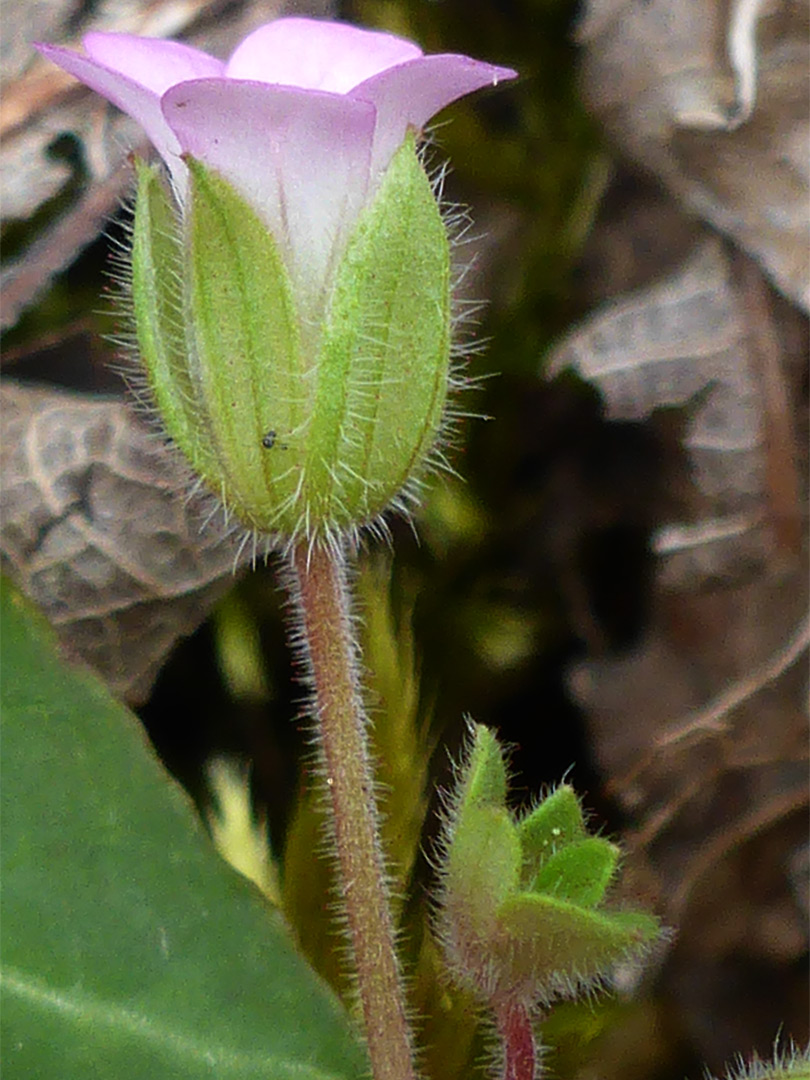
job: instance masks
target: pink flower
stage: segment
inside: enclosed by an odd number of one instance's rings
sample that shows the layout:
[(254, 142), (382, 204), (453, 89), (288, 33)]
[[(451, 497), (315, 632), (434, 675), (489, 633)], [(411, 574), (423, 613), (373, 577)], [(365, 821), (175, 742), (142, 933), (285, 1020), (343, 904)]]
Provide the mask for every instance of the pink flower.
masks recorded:
[(138, 121), (165, 161), (181, 203), (188, 179), (181, 155), (191, 154), (228, 180), (264, 220), (284, 252), (288, 269), (298, 288), (312, 297), (323, 296), (330, 274), (357, 217), (374, 194), (385, 169), (410, 128), (420, 130), (441, 109), (466, 93), (516, 77), (514, 71), (452, 54), (424, 56), (418, 46), (400, 38), (339, 23), (284, 17), (260, 28), (244, 39), (226, 63), (181, 43), (110, 33), (89, 33), (83, 40), (86, 56), (57, 46), (37, 45), (40, 52)]

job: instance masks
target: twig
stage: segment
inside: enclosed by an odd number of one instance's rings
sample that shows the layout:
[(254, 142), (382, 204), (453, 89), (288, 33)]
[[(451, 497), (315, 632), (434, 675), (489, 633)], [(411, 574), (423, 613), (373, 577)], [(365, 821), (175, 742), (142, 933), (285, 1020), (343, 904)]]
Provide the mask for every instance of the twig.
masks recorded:
[(724, 731), (727, 727), (729, 714), (767, 685), (775, 680), (794, 663), (810, 645), (810, 617), (806, 617), (800, 624), (788, 642), (766, 662), (747, 676), (729, 687), (704, 709), (690, 715), (682, 721), (671, 726), (656, 739), (656, 747), (662, 748), (676, 744), (693, 735)]

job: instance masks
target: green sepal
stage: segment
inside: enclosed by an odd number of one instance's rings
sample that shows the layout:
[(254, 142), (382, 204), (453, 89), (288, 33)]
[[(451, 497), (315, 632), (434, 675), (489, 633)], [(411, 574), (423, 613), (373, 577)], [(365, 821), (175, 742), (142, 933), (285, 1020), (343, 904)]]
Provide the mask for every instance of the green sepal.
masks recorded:
[(523, 878), (525, 886), (529, 885), (547, 860), (566, 845), (587, 836), (587, 832), (580, 802), (573, 788), (563, 783), (546, 797), (527, 815), (518, 822), (518, 830), (524, 857)]
[(204, 477), (245, 525), (264, 531), (292, 531), (301, 508), (294, 504), (306, 453), (303, 436), (307, 392), (299, 353), (298, 328), (290, 280), (274, 238), (255, 212), (228, 183), (192, 157), (185, 158), (190, 174), (186, 214), (186, 290), (190, 344), (188, 364), (201, 409), (200, 421), (208, 427), (218, 456), (216, 473)]
[(497, 967), (500, 987), (530, 985), (539, 997), (549, 998), (598, 977), (623, 959), (642, 954), (661, 934), (656, 918), (643, 912), (593, 911), (567, 901), (533, 893), (520, 893), (507, 898), (500, 906), (497, 919), (499, 934), (491, 949), (491, 967)]
[(298, 295), (285, 265), (286, 254), (263, 220), (228, 182), (189, 155), (184, 158), (190, 174), (182, 214), (169, 198), (157, 171), (141, 164), (134, 234), (133, 299), (140, 349), (156, 403), (167, 430), (211, 491), (250, 529), (292, 537), (329, 537), (375, 520), (422, 471), (439, 429), (447, 394), (451, 328), (449, 243), (436, 200), (410, 134), (392, 159), (373, 198), (357, 220), (323, 296)]
[(600, 837), (587, 837), (562, 847), (544, 861), (529, 888), (530, 892), (547, 894), (554, 898), (568, 901), (587, 908), (593, 908), (601, 902), (616, 870), (620, 854), (619, 847)]
[(188, 351), (183, 316), (183, 303), (180, 283), (182, 260), (177, 211), (167, 192), (158, 167), (149, 165), (136, 157), (137, 193), (133, 232), (132, 261), (132, 293), (139, 352), (155, 402), (169, 433), (197, 471), (207, 476), (216, 471), (216, 459), (207, 428), (201, 421), (199, 405), (188, 371)]
[(414, 137), (411, 133), (392, 159), (373, 201), (361, 216), (338, 266), (318, 362), (315, 413), (309, 434), (308, 483), (315, 515), (349, 523), (378, 515), (420, 467), (436, 439), (447, 394), (450, 347), (450, 253), (446, 231), (432, 188), (417, 155)]

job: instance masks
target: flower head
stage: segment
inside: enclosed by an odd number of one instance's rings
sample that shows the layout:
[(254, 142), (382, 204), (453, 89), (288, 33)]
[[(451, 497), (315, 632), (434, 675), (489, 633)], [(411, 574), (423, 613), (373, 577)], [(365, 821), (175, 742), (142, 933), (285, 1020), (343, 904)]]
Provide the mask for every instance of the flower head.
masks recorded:
[(373, 198), (383, 174), (410, 127), (419, 132), (436, 113), (462, 95), (516, 76), (511, 70), (452, 54), (425, 56), (417, 45), (395, 36), (338, 23), (293, 17), (278, 19), (252, 32), (224, 62), (182, 43), (114, 33), (88, 33), (83, 40), (86, 56), (58, 46), (38, 45), (40, 52), (127, 113), (140, 124), (168, 166), (181, 197), (188, 182), (182, 155), (191, 154), (229, 181), (256, 211), (286, 250), (293, 274), (310, 292), (315, 281), (322, 285), (362, 208)]
[[(165, 230), (167, 213), (155, 183), (142, 172), (136, 226), (135, 300), (138, 335), (151, 383), (171, 434), (211, 486), (220, 490), (246, 524), (265, 531), (318, 530), (312, 519), (336, 526), (375, 517), (407, 476), (407, 469), (393, 467), (385, 479), (371, 472), (360, 484), (366, 494), (364, 508), (346, 505), (344, 480), (363, 466), (356, 453), (342, 456), (338, 445), (365, 407), (334, 422), (338, 399), (348, 402), (363, 385), (369, 409), (376, 399), (368, 380), (390, 380), (395, 348), (409, 368), (403, 321), (413, 321), (417, 306), (437, 308), (444, 323), (449, 317), (433, 218), (411, 166), (392, 170), (398, 154), (413, 157), (413, 138), (439, 110), (464, 94), (515, 76), (513, 71), (452, 54), (425, 56), (416, 45), (394, 36), (331, 22), (285, 17), (255, 30), (224, 62), (183, 44), (120, 34), (90, 33), (83, 40), (85, 53), (39, 44), (42, 53), (138, 121), (167, 165), (178, 206), (187, 279), (175, 310), (192, 311), (181, 343), (155, 298), (170, 289), (159, 236), (150, 232), (159, 217)], [(236, 423), (182, 415), (185, 405), (166, 409), (153, 354), (189, 353), (182, 390), (204, 415), (223, 394), (206, 377), (205, 356), (227, 347), (230, 363), (234, 346), (245, 354), (242, 381), (254, 396), (271, 378), (268, 365), (285, 365), (299, 385), (293, 391), (286, 375), (276, 387), (276, 409), (255, 400), (232, 403)], [(228, 444), (249, 415), (264, 452), (248, 454), (255, 476), (242, 484), (232, 461), (212, 467), (213, 459), (235, 456)], [(427, 428), (435, 435), (446, 386), (414, 429), (393, 439), (404, 461), (424, 458)], [(250, 272), (245, 253), (252, 243), (265, 254), (273, 297), (248, 296), (236, 278)], [(385, 333), (390, 356), (384, 363), (347, 355)], [(332, 416), (333, 433), (302, 448), (295, 439), (317, 427), (320, 407)], [(336, 500), (310, 499), (311, 479), (318, 471), (331, 477)], [(284, 322), (269, 333), (272, 347), (263, 351), (254, 340), (262, 317)], [(357, 291), (388, 277), (390, 292), (365, 302)], [(349, 381), (337, 385), (329, 359), (341, 334), (340, 362)], [(385, 220), (395, 215), (412, 238), (397, 245)], [(449, 353), (448, 333), (437, 324), (429, 351)], [(406, 265), (433, 244), (432, 271)], [(385, 268), (385, 246), (407, 262), (396, 274)], [(220, 323), (237, 320), (242, 329), (214, 342)], [(269, 506), (298, 500), (293, 514), (270, 513)], [(263, 474), (278, 490), (257, 501)], [(368, 447), (375, 441), (368, 432), (347, 442)], [(406, 292), (413, 301), (391, 319)], [(232, 239), (241, 230), (248, 239), (232, 250)], [(266, 465), (284, 456), (283, 469)], [(324, 386), (333, 383), (326, 402)]]

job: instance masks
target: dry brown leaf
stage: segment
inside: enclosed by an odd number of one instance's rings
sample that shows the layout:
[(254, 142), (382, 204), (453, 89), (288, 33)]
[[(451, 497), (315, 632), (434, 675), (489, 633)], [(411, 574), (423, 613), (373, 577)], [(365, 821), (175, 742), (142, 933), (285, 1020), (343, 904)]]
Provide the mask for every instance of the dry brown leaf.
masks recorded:
[[(81, 187), (75, 198), (29, 242), (21, 257), (4, 267), (0, 281), (3, 290), (2, 327), (12, 326), (55, 274), (70, 264), (79, 252), (96, 238), (129, 190), (132, 175), (126, 159), (131, 151), (150, 152), (137, 125), (35, 53), (30, 43), (38, 39), (77, 47), (84, 32), (98, 30), (180, 38), (212, 54), (225, 55), (251, 30), (290, 9), (316, 15), (329, 13), (329, 0), (287, 4), (282, 0), (243, 0), (239, 4), (218, 0), (114, 0), (90, 5), (73, 3), (16, 5), (3, 18), (13, 18), (12, 34), (4, 23), (3, 43), (8, 52), (0, 114), (0, 176), (4, 185), (3, 220), (27, 220), (46, 202), (63, 192), (69, 184)], [(76, 162), (53, 158), (53, 149), (65, 135), (76, 140)]]
[[(644, 634), (630, 652), (587, 659), (570, 672), (571, 691), (586, 713), (591, 745), (608, 789), (626, 814), (631, 890), (653, 901), (679, 935), (662, 978), (686, 1025), (700, 1031), (701, 1052), (708, 1057), (771, 1037), (774, 1014), (801, 1038), (807, 1025), (784, 974), (799, 969), (808, 946), (807, 920), (796, 887), (807, 817), (807, 653), (810, 646), (807, 578), (797, 557), (806, 551), (806, 456), (797, 432), (806, 426), (806, 319), (769, 289), (757, 264), (684, 216), (686, 209), (723, 230), (754, 257), (786, 295), (806, 306), (808, 297), (807, 164), (793, 162), (808, 125), (804, 70), (795, 70), (807, 34), (794, 35), (806, 17), (790, 4), (732, 3), (595, 0), (587, 8), (585, 82), (590, 104), (626, 154), (653, 171), (675, 198), (668, 200), (626, 168), (612, 190), (613, 205), (595, 231), (586, 267), (598, 309), (563, 341), (551, 358), (552, 373), (573, 366), (600, 390), (608, 419), (643, 421), (665, 407), (681, 409), (686, 466), (668, 458), (667, 490), (647, 493), (655, 512), (657, 571)], [(768, 1008), (750, 992), (751, 972), (778, 969), (785, 989), (768, 995)], [(737, 980), (753, 1003), (729, 1002), (730, 971), (743, 972)], [(737, 1022), (700, 1030), (706, 1018), (730, 1015)], [(736, 1044), (719, 1046), (714, 1032), (732, 1027)], [(636, 199), (640, 190), (647, 200), (641, 227)]]
[(652, 859), (669, 919), (680, 922), (696, 888), (718, 859), (762, 829), (807, 804), (807, 736), (805, 660), (810, 638), (806, 615), (807, 589), (804, 575), (791, 574), (778, 581), (763, 579), (742, 586), (689, 596), (658, 594), (652, 628), (637, 649), (625, 656), (586, 661), (571, 672), (571, 688), (587, 712), (596, 753), (613, 793), (638, 825), (627, 837), (628, 845)]
[(586, 102), (624, 153), (654, 173), (685, 207), (724, 232), (759, 262), (776, 286), (806, 310), (810, 309), (810, 223), (807, 212), (810, 186), (808, 7), (798, 0), (680, 0), (676, 5), (669, 0), (588, 0), (577, 38), (585, 46), (582, 83)]
[(699, 495), (689, 520), (672, 523), (659, 531), (656, 541), (658, 553), (669, 556), (666, 572), (670, 581), (730, 573), (732, 565), (740, 569), (743, 551), (747, 561), (761, 561), (769, 542), (764, 528), (766, 487), (765, 417), (748, 326), (732, 274), (731, 262), (717, 239), (705, 240), (681, 269), (660, 283), (604, 305), (566, 337), (550, 358), (549, 375), (572, 367), (601, 391), (610, 420), (645, 420), (661, 407), (686, 407), (688, 415), (683, 440), (694, 485)]
[(226, 536), (219, 514), (205, 521), (212, 507), (206, 497), (187, 499), (187, 467), (121, 401), (40, 388), (28, 388), (6, 380), (2, 394), (0, 462), (3, 477), (1, 543), (3, 566), (53, 623), (68, 654), (95, 667), (115, 692), (133, 702), (144, 700), (163, 661), (180, 638), (192, 632), (206, 616), (215, 600), (232, 584), (235, 567), (244, 565), (250, 551), (240, 557), (238, 537)]
[(695, 403), (685, 436), (699, 487), (711, 497), (725, 498), (735, 508), (749, 496), (756, 496), (762, 486), (762, 438), (756, 387), (746, 341), (746, 329), (738, 311), (727, 259), (719, 241), (709, 240), (697, 250), (680, 271), (663, 282), (606, 305), (566, 337), (550, 359), (549, 374), (553, 376), (572, 366), (587, 380), (596, 383), (604, 397), (609, 418), (620, 420), (646, 420), (655, 409)]

